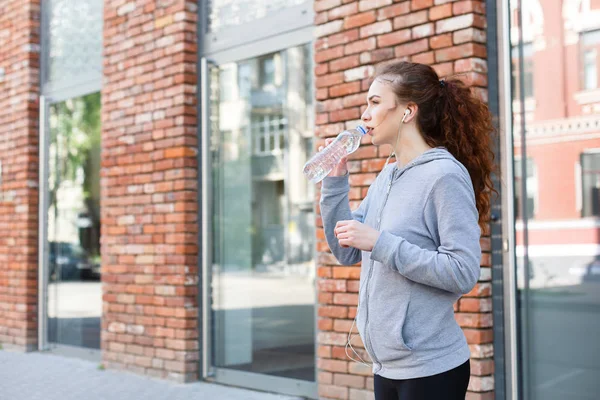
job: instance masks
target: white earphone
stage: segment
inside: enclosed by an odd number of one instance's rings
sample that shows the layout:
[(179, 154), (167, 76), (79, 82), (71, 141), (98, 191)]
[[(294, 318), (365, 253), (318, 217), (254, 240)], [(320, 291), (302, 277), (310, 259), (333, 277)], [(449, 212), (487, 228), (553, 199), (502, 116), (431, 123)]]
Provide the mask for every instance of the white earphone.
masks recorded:
[(407, 108), (404, 113), (405, 116), (409, 115), (411, 112), (411, 110)]

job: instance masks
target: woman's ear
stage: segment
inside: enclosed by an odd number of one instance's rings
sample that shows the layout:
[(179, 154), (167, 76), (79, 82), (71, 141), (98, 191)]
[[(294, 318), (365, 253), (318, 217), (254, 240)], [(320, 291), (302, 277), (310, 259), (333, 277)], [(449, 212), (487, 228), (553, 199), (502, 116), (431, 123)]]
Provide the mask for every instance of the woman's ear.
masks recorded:
[(409, 103), (406, 107), (403, 118), (404, 123), (408, 123), (415, 118), (416, 114), (418, 110), (418, 106), (414, 103)]

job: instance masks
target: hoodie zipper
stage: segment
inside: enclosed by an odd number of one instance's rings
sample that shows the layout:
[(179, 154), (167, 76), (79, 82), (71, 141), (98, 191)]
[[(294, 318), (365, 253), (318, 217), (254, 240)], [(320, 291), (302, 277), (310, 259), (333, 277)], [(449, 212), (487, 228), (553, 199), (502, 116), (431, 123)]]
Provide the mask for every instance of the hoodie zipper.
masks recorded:
[[(374, 262), (375, 261), (371, 260), (365, 289), (366, 293), (365, 306), (366, 313), (365, 320), (365, 325), (366, 341), (365, 345), (373, 359), (374, 363), (378, 365), (381, 370), (382, 366), (375, 355), (370, 338), (369, 331), (368, 332), (369, 314), (368, 304), (369, 296), (369, 286), (373, 270)], [(394, 179), (395, 175), (395, 170), (392, 172), (390, 180), (388, 184), (385, 198), (378, 215), (377, 219), (376, 230), (379, 231), (381, 223), (382, 214), (388, 199)]]
[[(373, 271), (374, 261), (371, 260), (365, 288), (366, 293), (365, 297), (365, 336), (366, 334), (365, 343), (365, 347), (371, 357), (375, 365), (376, 365), (380, 368), (374, 372), (381, 370), (382, 366), (374, 353), (368, 329), (369, 317), (368, 305), (369, 295), (369, 285)], [(378, 215), (376, 223), (376, 230), (379, 231), (381, 224), (381, 220), (385, 206), (387, 203), (393, 182), (396, 178), (396, 172), (400, 170), (399, 178), (409, 169), (421, 163), (415, 162), (418, 160), (413, 160), (412, 162), (403, 167), (399, 170), (395, 168), (392, 172), (390, 180), (388, 184), (385, 198)], [(441, 156), (436, 158), (442, 158)], [(423, 162), (422, 158), (420, 161)]]

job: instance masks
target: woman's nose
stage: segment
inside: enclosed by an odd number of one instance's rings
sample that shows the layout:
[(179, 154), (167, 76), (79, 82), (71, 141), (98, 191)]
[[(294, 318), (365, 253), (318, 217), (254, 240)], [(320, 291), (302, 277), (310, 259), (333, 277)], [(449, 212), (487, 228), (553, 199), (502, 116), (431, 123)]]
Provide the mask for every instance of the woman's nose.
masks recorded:
[(362, 114), (361, 119), (364, 122), (368, 122), (371, 118), (368, 112), (366, 111)]

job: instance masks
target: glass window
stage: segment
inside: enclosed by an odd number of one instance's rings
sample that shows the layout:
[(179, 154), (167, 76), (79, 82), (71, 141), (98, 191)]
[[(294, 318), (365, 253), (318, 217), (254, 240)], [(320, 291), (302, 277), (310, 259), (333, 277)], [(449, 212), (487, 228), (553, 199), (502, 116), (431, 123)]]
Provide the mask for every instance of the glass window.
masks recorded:
[(260, 64), (261, 70), (261, 84), (264, 86), (271, 85), (275, 84), (275, 57), (267, 57), (262, 59)]
[(100, 325), (102, 310), (102, 289), (100, 279), (100, 158), (101, 144), (100, 111), (101, 103), (99, 92), (50, 105), (49, 181), (48, 232), (48, 272), (49, 276), (48, 291), (48, 339), (49, 343), (96, 349), (100, 349)]
[(254, 145), (252, 153), (256, 156), (262, 156), (282, 154), (285, 149), (285, 142), (287, 130), (287, 119), (281, 114), (275, 114), (271, 115), (254, 115), (251, 119), (251, 128)]
[[(522, 90), (525, 99), (532, 98), (534, 94), (533, 91), (533, 43), (527, 43), (523, 45), (523, 52), (524, 86)], [(520, 75), (519, 50), (518, 46), (512, 46), (512, 79), (513, 99), (518, 100), (521, 95)]]
[[(521, 34), (511, 36), (513, 71), (512, 99), (522, 101), (530, 97), (536, 109), (523, 118), (520, 107), (513, 107), (512, 131), (514, 162), (515, 211), (516, 297), (514, 313), (517, 317), (517, 362), (519, 398), (533, 400), (596, 399), (600, 390), (600, 357), (599, 326), (600, 316), (600, 163), (600, 117), (599, 110), (588, 104), (587, 110), (578, 103), (576, 94), (584, 88), (592, 89), (598, 85), (597, 60), (599, 31), (576, 33), (586, 21), (593, 21), (592, 14), (600, 11), (599, 2), (564, 2), (564, 7), (557, 8), (550, 2), (538, 0), (524, 1), (510, 0), (518, 15), (530, 15), (534, 7), (538, 15), (546, 17), (542, 29), (538, 30), (525, 21)], [(558, 29), (551, 23), (552, 18), (574, 22), (566, 30)], [(535, 75), (548, 84), (534, 87), (531, 82)], [(577, 51), (579, 45), (579, 57), (565, 57), (569, 52)], [(556, 16), (557, 9), (569, 15)], [(523, 75), (519, 75), (519, 64), (523, 65)], [(562, 71), (551, 76), (548, 71)]]
[(588, 90), (598, 88), (597, 56), (597, 50), (595, 49), (585, 51), (584, 56), (584, 89)]
[(597, 55), (600, 48), (600, 30), (583, 32), (581, 39), (582, 62), (583, 88), (585, 90), (596, 89), (598, 86), (598, 76), (599, 74), (597, 60)]
[[(526, 218), (534, 218), (536, 212), (537, 192), (537, 173), (533, 159), (528, 158), (526, 164), (526, 188), (527, 192), (526, 205)], [(514, 166), (515, 184), (515, 213), (517, 218), (521, 218), (523, 215), (522, 190), (522, 160), (518, 158), (515, 158)]]
[(581, 155), (582, 177), (582, 215), (585, 217), (596, 216), (600, 216), (600, 153), (585, 153)]
[(234, 100), (237, 96), (237, 92), (236, 81), (235, 83), (237, 69), (235, 66), (231, 66), (228, 68), (224, 68), (220, 70), (219, 87), (219, 98), (223, 101), (230, 101)]
[(212, 202), (213, 206), (213, 245), (212, 308), (214, 325), (213, 338), (213, 364), (218, 367), (315, 382), (315, 321), (314, 206), (314, 187), (303, 177), (302, 168), (312, 151), (313, 124), (312, 117), (312, 95), (305, 93), (311, 86), (312, 68), (305, 68), (312, 54), (308, 45), (289, 49), (265, 56), (220, 66), (218, 70), (237, 71), (238, 77), (217, 73), (219, 85), (237, 84), (238, 98), (226, 97), (211, 101), (211, 133), (213, 168)]

